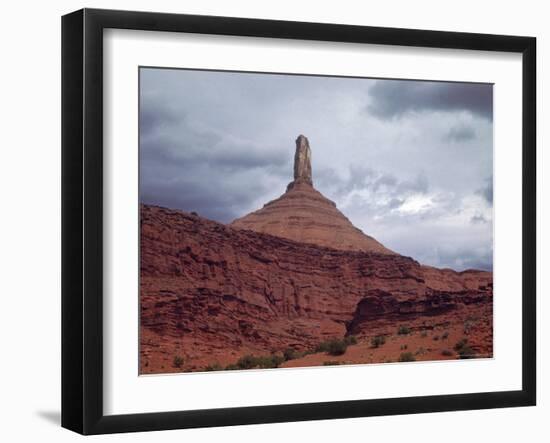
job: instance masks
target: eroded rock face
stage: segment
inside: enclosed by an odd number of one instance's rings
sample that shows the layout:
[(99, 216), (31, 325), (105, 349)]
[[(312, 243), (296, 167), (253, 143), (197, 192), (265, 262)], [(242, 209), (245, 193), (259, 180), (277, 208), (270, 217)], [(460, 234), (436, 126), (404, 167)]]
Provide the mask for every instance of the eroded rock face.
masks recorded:
[[(179, 211), (141, 205), (140, 350), (141, 373), (149, 373), (199, 369), (214, 362), (227, 365), (248, 353), (259, 355), (280, 351), (290, 347), (300, 350), (309, 349), (325, 339), (353, 333), (359, 336), (395, 331), (396, 325), (403, 321), (420, 328), (427, 317), (461, 319), (474, 312), (477, 317), (488, 318), (492, 311), (492, 273), (479, 271), (456, 272), (425, 267), (412, 259), (395, 254), (342, 250), (293, 241), (281, 237), (234, 228)], [(176, 370), (171, 363), (174, 355), (181, 355), (186, 363)], [(488, 334), (479, 348), (493, 345)]]

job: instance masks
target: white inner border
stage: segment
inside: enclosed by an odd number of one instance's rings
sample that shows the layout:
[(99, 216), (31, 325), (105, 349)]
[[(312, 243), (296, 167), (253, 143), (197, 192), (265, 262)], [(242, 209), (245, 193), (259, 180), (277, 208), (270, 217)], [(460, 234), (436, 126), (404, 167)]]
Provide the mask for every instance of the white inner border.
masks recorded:
[[(521, 389), (521, 184), (521, 98), (521, 54), (516, 54), (333, 43), (120, 30), (104, 31), (104, 334), (104, 414), (117, 414), (260, 405), (496, 391)], [(138, 211), (138, 66), (151, 66), (419, 79), (489, 82), (494, 83), (494, 234), (494, 302), (494, 358), (482, 360), (365, 365), (335, 367), (195, 373), (154, 376), (138, 376), (138, 244), (139, 234)]]

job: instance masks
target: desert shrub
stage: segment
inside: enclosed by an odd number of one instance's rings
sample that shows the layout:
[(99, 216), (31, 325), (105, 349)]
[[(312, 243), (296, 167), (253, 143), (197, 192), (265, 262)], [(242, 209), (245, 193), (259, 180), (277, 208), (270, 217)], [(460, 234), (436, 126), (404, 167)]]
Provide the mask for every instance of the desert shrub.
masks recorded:
[(398, 328), (397, 334), (398, 332), (398, 335), (407, 335), (411, 333), (411, 329), (408, 326), (402, 325)]
[(403, 353), (401, 353), (398, 361), (401, 362), (412, 362), (416, 361), (416, 359), (412, 352), (405, 352)]
[(408, 349), (408, 345), (406, 344), (400, 346), (400, 350), (406, 350)]
[(240, 358), (236, 364), (236, 368), (243, 369), (262, 368), (260, 369), (276, 368), (285, 361), (284, 357), (282, 355), (272, 354), (274, 355), (262, 356), (257, 357), (250, 355), (246, 355)]
[(385, 344), (386, 340), (385, 336), (383, 335), (377, 335), (371, 339), (371, 345), (373, 348), (377, 348)]
[(346, 352), (348, 344), (347, 344), (345, 339), (343, 340), (333, 339), (320, 343), (316, 348), (316, 352), (325, 352), (331, 355), (337, 356), (338, 355), (342, 355)]
[(452, 356), (454, 355), (453, 352), (447, 349), (443, 349), (445, 350), (442, 350), (441, 354), (444, 356)]
[(459, 351), (465, 346), (466, 346), (468, 341), (466, 338), (463, 338), (457, 342), (454, 347), (454, 350), (458, 352)]
[(476, 356), (476, 352), (468, 345), (463, 346), (458, 352), (460, 360), (461, 359), (468, 359), (475, 358)]
[(439, 335), (435, 335), (433, 338), (434, 341), (438, 341), (440, 339)]
[(288, 348), (283, 351), (283, 356), (285, 361), (293, 360), (294, 359), (299, 358), (299, 354), (298, 353), (295, 349), (291, 348)]
[(208, 372), (215, 371), (219, 371), (223, 370), (223, 368), (220, 364), (216, 362), (217, 363), (207, 365), (204, 370)]
[(358, 342), (357, 338), (353, 335), (351, 335), (344, 338), (344, 342), (349, 346), (350, 345), (354, 345), (358, 343)]
[(455, 344), (454, 349), (458, 354), (460, 359), (466, 359), (475, 358), (476, 354), (474, 350), (468, 345), (468, 342), (466, 338), (464, 338)]
[(225, 370), (236, 370), (240, 369), (238, 365), (236, 364), (230, 364), (226, 366)]
[(323, 361), (323, 366), (331, 366), (340, 365), (341, 363), (337, 361), (325, 361), (324, 363)]
[(345, 341), (346, 340), (333, 340), (329, 342), (328, 349), (328, 354), (335, 356), (343, 355), (346, 351), (348, 346)]
[(449, 333), (450, 332), (446, 331), (441, 335), (441, 339), (445, 340), (446, 339), (449, 337)]
[(173, 366), (177, 368), (181, 368), (184, 362), (183, 356), (177, 355), (173, 357)]
[(326, 341), (319, 343), (315, 348), (315, 352), (328, 352), (329, 345), (330, 341)]
[(263, 369), (274, 368), (276, 368), (285, 361), (283, 356), (274, 354), (273, 355), (265, 356), (258, 357), (256, 360), (256, 366)]
[(257, 364), (256, 358), (254, 356), (250, 355), (245, 355), (238, 360), (236, 364), (240, 369), (249, 369), (254, 368)]
[(426, 338), (428, 334), (426, 331), (424, 331), (421, 333), (421, 337), (423, 338)]

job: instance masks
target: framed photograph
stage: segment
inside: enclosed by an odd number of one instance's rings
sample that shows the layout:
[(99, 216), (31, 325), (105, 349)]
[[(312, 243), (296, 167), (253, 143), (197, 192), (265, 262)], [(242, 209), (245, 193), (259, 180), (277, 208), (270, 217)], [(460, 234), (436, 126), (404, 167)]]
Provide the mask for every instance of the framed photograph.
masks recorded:
[(536, 43), (535, 38), (236, 18), (83, 9), (62, 19), (62, 270), (62, 426), (83, 434), (93, 434), (523, 406), (536, 404), (536, 221), (535, 78)]

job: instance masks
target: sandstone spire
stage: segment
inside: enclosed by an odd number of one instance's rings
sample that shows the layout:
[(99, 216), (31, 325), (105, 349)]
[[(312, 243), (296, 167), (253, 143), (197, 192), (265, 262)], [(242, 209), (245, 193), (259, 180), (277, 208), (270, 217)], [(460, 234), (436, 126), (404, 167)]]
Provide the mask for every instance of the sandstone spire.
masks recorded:
[(312, 184), (311, 154), (308, 138), (300, 134), (296, 140), (296, 148), (294, 160), (294, 183), (299, 183), (297, 182)]
[(278, 198), (265, 204), (263, 208), (235, 220), (229, 225), (235, 228), (245, 229), (281, 237), (302, 243), (307, 243), (342, 250), (366, 251), (387, 254), (396, 254), (373, 238), (365, 234), (348, 220), (343, 213), (338, 210), (334, 202), (328, 199), (315, 189), (312, 182), (311, 151), (308, 140), (304, 135), (299, 135), (296, 141), (296, 148), (294, 160), (294, 180), (288, 184), (286, 192)]

